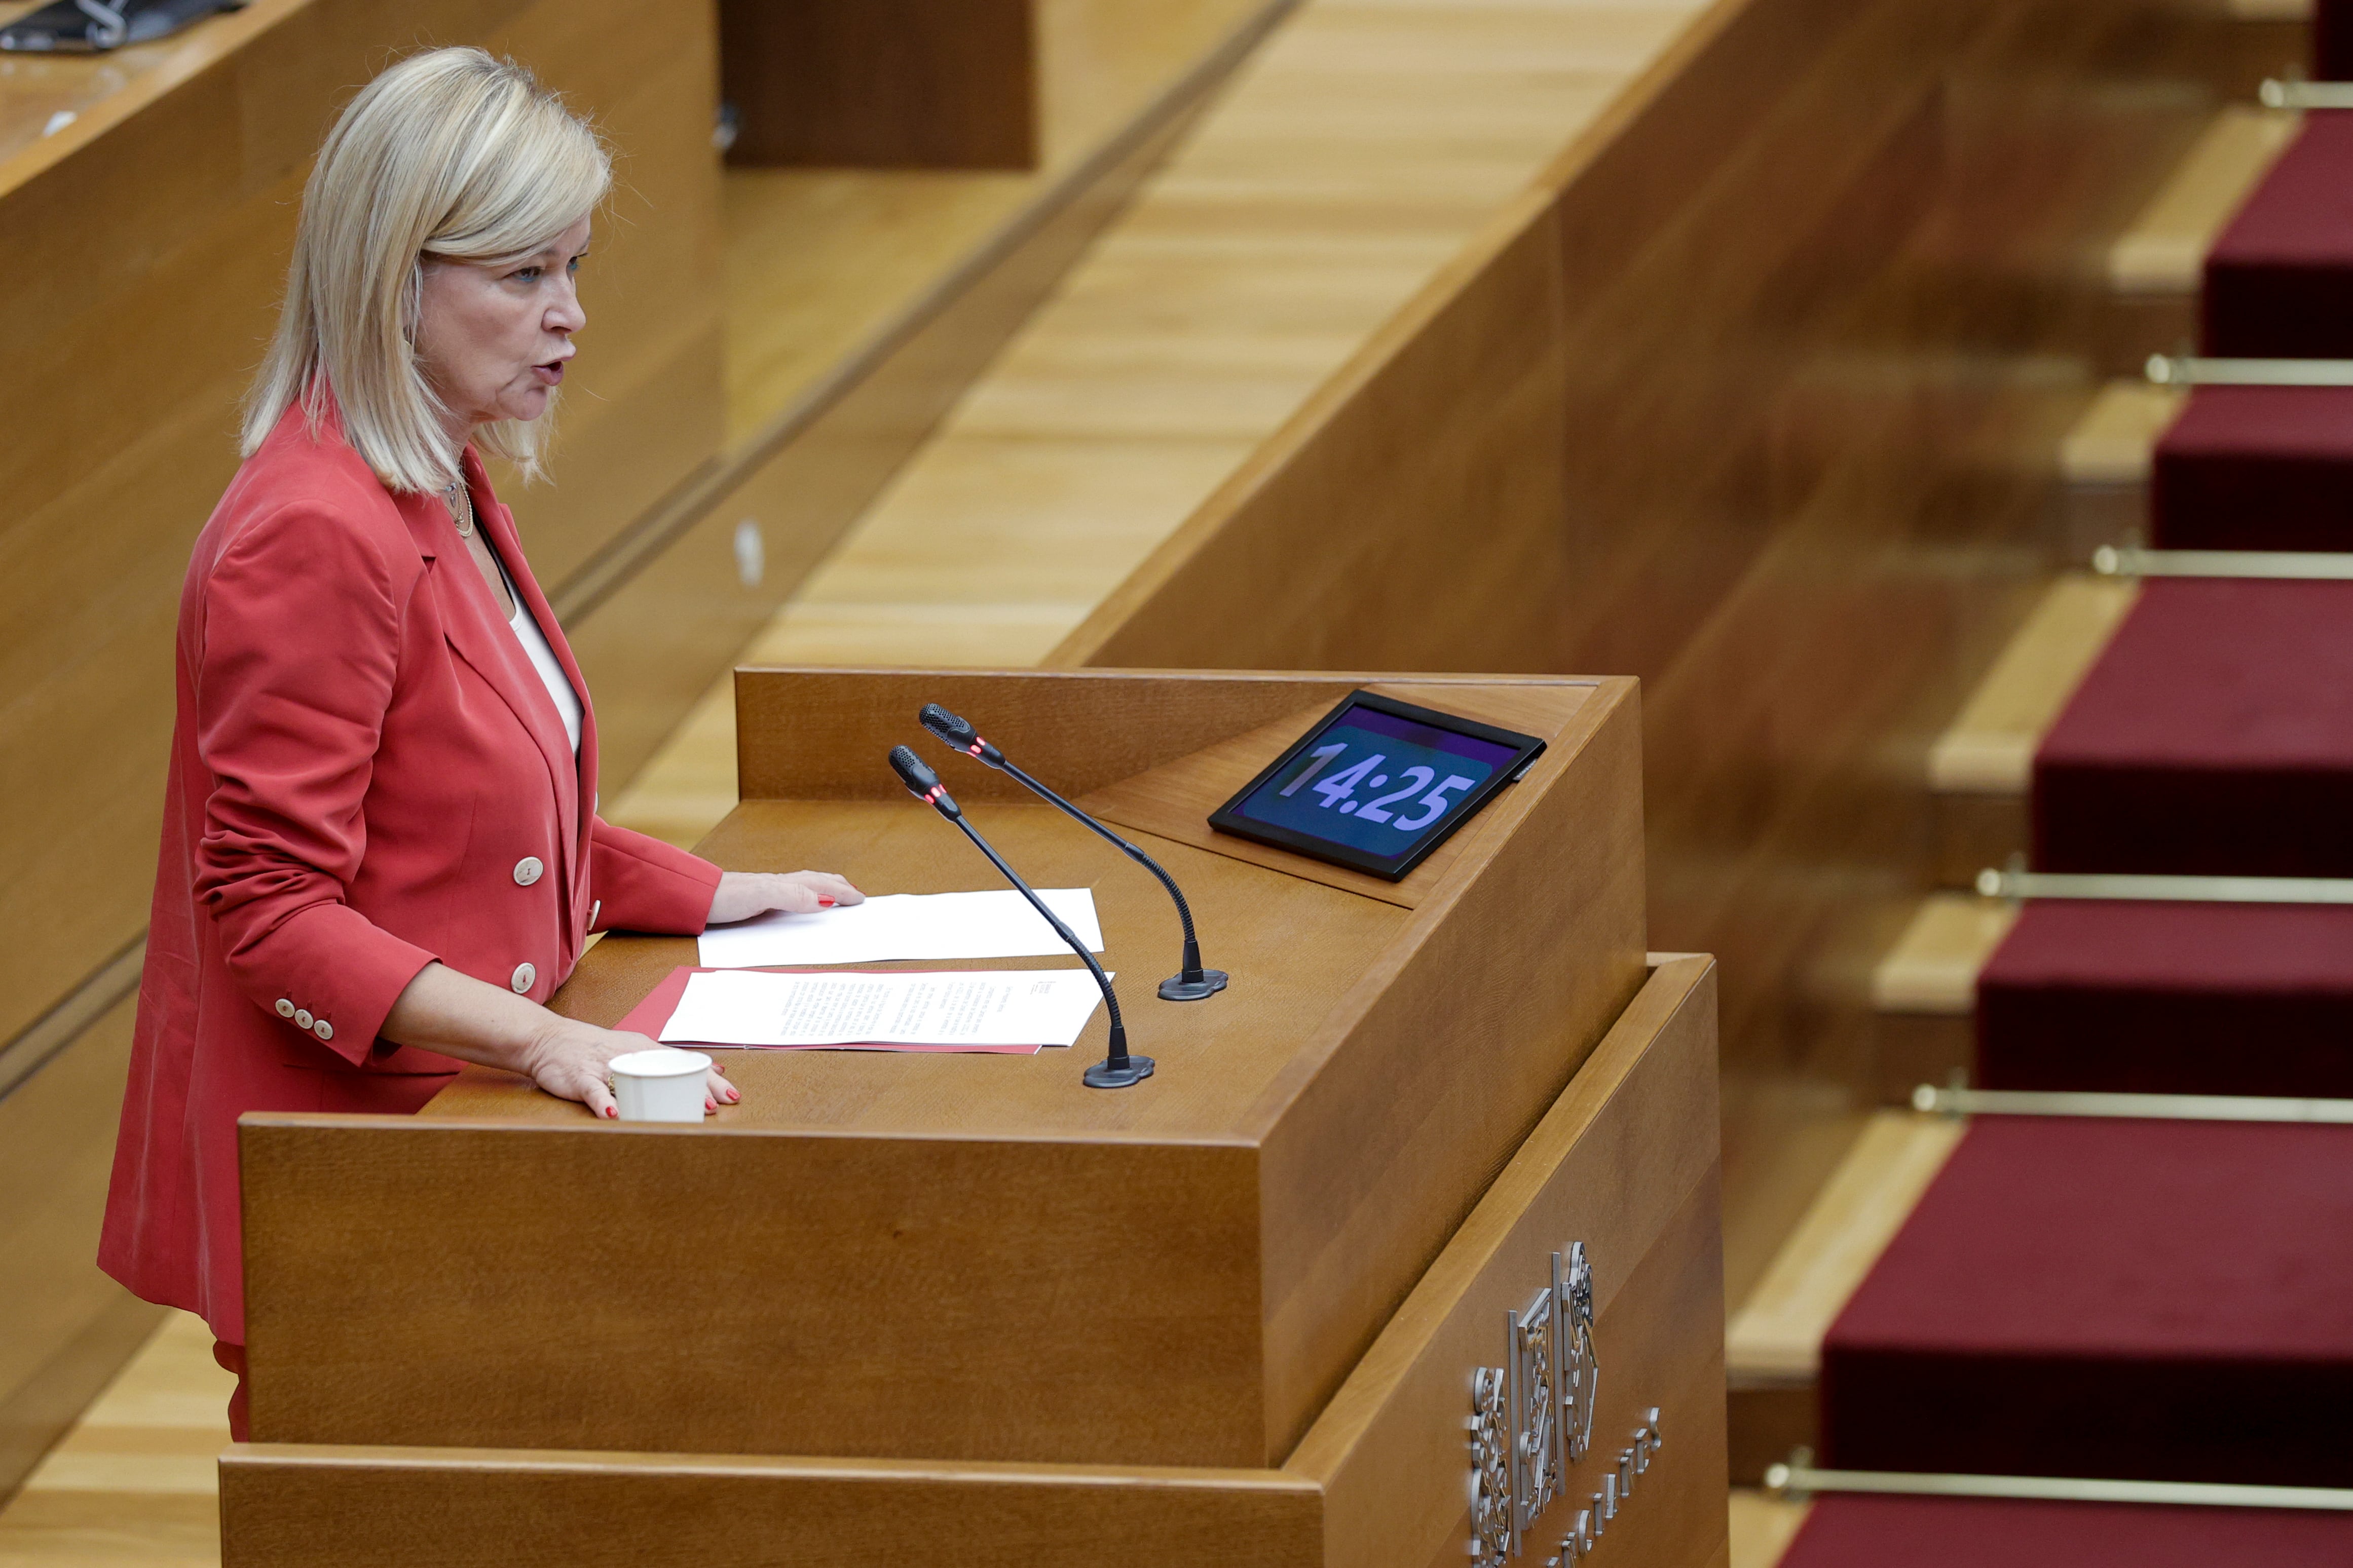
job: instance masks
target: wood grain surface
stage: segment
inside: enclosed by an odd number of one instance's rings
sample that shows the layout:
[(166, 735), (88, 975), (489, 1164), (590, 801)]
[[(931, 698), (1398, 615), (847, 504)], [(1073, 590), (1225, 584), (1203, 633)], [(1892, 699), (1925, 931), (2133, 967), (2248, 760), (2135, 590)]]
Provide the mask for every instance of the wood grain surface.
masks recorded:
[[(1663, 1407), (1666, 1445), (1609, 1531), (1611, 1552), (1634, 1568), (1697, 1568), (1721, 1560), (1725, 1533), (1713, 1069), (1714, 972), (1706, 959), (1661, 954), (1646, 984), (1412, 1291), (1298, 1448), (1277, 1468), (1201, 1468), (396, 1447), (258, 1443), (231, 1448), (221, 1465), (225, 1562), (232, 1568), (273, 1568), (325, 1559), (359, 1568), (427, 1562), (504, 1567), (632, 1562), (679, 1552), (718, 1568), (874, 1568), (948, 1554), (964, 1563), (1057, 1568), (1114, 1561), (1174, 1568), (1213, 1563), (1259, 1568), (1418, 1568), (1460, 1558), (1465, 1535), (1463, 1427), (1472, 1368), (1499, 1360), (1504, 1309), (1520, 1307), (1548, 1277), (1550, 1252), (1585, 1240), (1596, 1268), (1597, 1343), (1604, 1389), (1593, 1454), (1569, 1472), (1576, 1495), (1591, 1490), (1651, 1405)], [(1536, 1561), (1568, 1512), (1564, 1505), (1529, 1540)]]
[(1559, 325), (1559, 264), (1548, 196), (1540, 191), (1511, 204), (1377, 332), (1048, 658), (1053, 665), (1561, 669), (1557, 603), (1573, 589), (1560, 466), (1566, 427)]
[[(616, 780), (630, 777), (873, 500), (1166, 153), (1199, 100), (1240, 50), (1215, 49), (1082, 159), (1010, 203), (1000, 220), (940, 258), (934, 273), (895, 293), (869, 336), (848, 345), (738, 438), (707, 479), (681, 470), (681, 495), (645, 516), (604, 558), (591, 563), (556, 602), (598, 704), (601, 759)], [(746, 573), (739, 538), (747, 526), (758, 542), (757, 572)], [(901, 246), (889, 228), (869, 238), (868, 250)], [(871, 268), (871, 257), (835, 258), (837, 267)]]
[(95, 1267), (95, 1242), (111, 1167), (113, 1136), (129, 1058), (134, 1005), (126, 997), (0, 1100), (0, 1497), (13, 1489), (164, 1317), (164, 1310), (136, 1300)]
[(1656, 954), (1651, 976), (1582, 1071), (1527, 1139), (1284, 1466), (1322, 1484), (1328, 1511), (1326, 1563), (1438, 1562), (1470, 1536), (1460, 1467), (1471, 1367), (1504, 1362), (1505, 1312), (1523, 1309), (1549, 1279), (1549, 1255), (1583, 1240), (1595, 1273), (1595, 1341), (1602, 1389), (1590, 1455), (1568, 1470), (1567, 1500), (1537, 1521), (1527, 1551), (1546, 1557), (1651, 1405), (1662, 1408), (1666, 1446), (1608, 1536), (1630, 1563), (1704, 1564), (1724, 1546), (1723, 1320), (1715, 1072), (1715, 972), (1709, 959)]
[(741, 115), (740, 131), (728, 157), (738, 164), (946, 168), (1028, 168), (1040, 154), (1036, 0), (969, 0), (945, 6), (920, 0), (721, 0), (725, 93)]
[[(726, 671), (1110, 224), (1293, 0), (1165, 0), (1141, 14), (1131, 0), (1059, 0), (1039, 14), (1044, 161), (1030, 173), (733, 170), (726, 180), (728, 434), (725, 455), (708, 471), (681, 475), (681, 486), (560, 588), (554, 600), (596, 697), (605, 776), (628, 780)], [(752, 570), (743, 551), (746, 529), (758, 547)]]
[[(1082, 1087), (1078, 1073), (1102, 1049), (1100, 1016), (1075, 1049), (1029, 1057), (810, 1052), (738, 1053), (731, 1058), (744, 1103), (699, 1130), (593, 1124), (575, 1109), (494, 1073), (469, 1073), (417, 1119), (249, 1118), (245, 1125), (248, 1265), (257, 1433), (272, 1440), (502, 1445), (1166, 1464), (1270, 1464), (1292, 1444), (1641, 982), (1640, 772), (1632, 691), (1624, 682), (1575, 689), (1583, 697), (1559, 742), (1465, 835), (1466, 847), (1417, 910), (1147, 837), (1185, 888), (1231, 989), (1207, 1004), (1150, 1000), (1149, 984), (1175, 966), (1175, 925), (1164, 892), (1082, 828), (1046, 806), (988, 803), (984, 831), (1041, 886), (1092, 885), (1137, 1047), (1162, 1069), (1138, 1090), (1108, 1095)], [(831, 866), (878, 893), (986, 887), (996, 879), (934, 815), (897, 789), (898, 799), (750, 800), (703, 846), (723, 865)], [(558, 1007), (599, 1021), (616, 1019), (692, 950), (682, 941), (609, 937), (559, 995)], [(1226, 682), (1146, 676), (1024, 677), (1171, 715), (1172, 730), (1236, 715)], [(823, 752), (876, 757), (900, 724), (893, 703), (856, 700), (859, 677), (828, 671), (801, 678), (839, 725)], [(382, 1287), (350, 1300), (347, 1280), (364, 1268)], [(702, 1336), (673, 1331), (682, 1321), (733, 1348), (712, 1357)], [(912, 1378), (925, 1390), (914, 1406), (890, 1396)], [(905, 676), (866, 677), (871, 700)]]
[[(1057, 649), (1058, 662), (1186, 665), (1343, 663), (1630, 672), (1644, 681), (1652, 940), (1724, 960), (1728, 1265), (1736, 1293), (1754, 1279), (1875, 1100), (1867, 974), (1936, 874), (1924, 757), (2051, 571), (2056, 451), (2112, 353), (2105, 260), (2247, 65), (2246, 39), (2227, 16), (2129, 0), (2010, 0), (1960, 10), (1919, 0), (1722, 0), (1695, 17), (1563, 146), (1529, 195), (1435, 276)], [(2144, 83), (2128, 103), (2092, 84)]]

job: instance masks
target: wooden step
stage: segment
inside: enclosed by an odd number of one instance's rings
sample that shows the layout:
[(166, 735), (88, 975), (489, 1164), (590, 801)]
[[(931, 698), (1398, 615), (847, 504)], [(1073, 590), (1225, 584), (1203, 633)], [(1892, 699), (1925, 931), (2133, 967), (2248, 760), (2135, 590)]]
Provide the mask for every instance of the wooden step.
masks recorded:
[(2118, 545), (2145, 539), (2149, 513), (2149, 487), (2154, 448), (2186, 401), (2187, 392), (2131, 378), (2106, 383), (2062, 442), (2058, 459), (2062, 482), (2061, 558), (2070, 563), (2085, 562), (2102, 545)]
[(1929, 750), (1928, 771), (1936, 826), (1936, 873), (1942, 886), (1972, 887), (1978, 869), (2001, 864), (2027, 848), (2027, 791), (2036, 747), (2137, 596), (2137, 584), (2083, 574), (2055, 580), (1953, 721)]
[(1776, 1568), (1810, 1510), (1810, 1502), (1776, 1497), (1752, 1487), (1733, 1488), (1729, 1500), (1729, 1568)]
[(2171, 174), (2108, 247), (2104, 262), (2109, 308), (2103, 357), (2115, 370), (2128, 371), (2152, 352), (2178, 353), (2195, 342), (2198, 324), (2198, 300), (2206, 253), (2294, 135), (2301, 121), (2296, 113), (2233, 103), (2217, 112)]
[(2228, 105), (2219, 112), (2174, 172), (2107, 250), (2107, 275), (2110, 287), (2121, 296), (2195, 300), (2207, 251), (2298, 130), (2302, 116), (2295, 111), (2268, 110), (2250, 105)]
[(1755, 1485), (1766, 1467), (1814, 1440), (1820, 1347), (1829, 1329), (1945, 1163), (1962, 1133), (1962, 1122), (1888, 1109), (1875, 1113), (1727, 1327), (1726, 1373), (1730, 1416), (1731, 1474), (1736, 1483)]
[(1943, 892), (1925, 900), (1899, 940), (1872, 973), (1874, 1047), (1881, 1100), (1890, 1105), (1908, 1104), (1911, 1090), (1920, 1083), (1945, 1084), (1956, 1070), (1966, 1071), (1973, 1055), (1972, 1023), (1978, 973), (2017, 919), (2014, 904), (1969, 893)]
[(2154, 446), (2179, 406), (2181, 393), (2147, 385), (2137, 374), (2141, 363), (2152, 353), (2177, 353), (2194, 346), (2203, 261), (2213, 242), (2295, 133), (2301, 116), (2234, 103), (2218, 112), (2168, 178), (2110, 246), (2104, 259), (2107, 300), (2101, 358), (2118, 377), (2099, 395), (2062, 447), (2063, 546), (2065, 560), (2083, 561), (2094, 548), (2136, 538), (2146, 526), (2149, 467)]

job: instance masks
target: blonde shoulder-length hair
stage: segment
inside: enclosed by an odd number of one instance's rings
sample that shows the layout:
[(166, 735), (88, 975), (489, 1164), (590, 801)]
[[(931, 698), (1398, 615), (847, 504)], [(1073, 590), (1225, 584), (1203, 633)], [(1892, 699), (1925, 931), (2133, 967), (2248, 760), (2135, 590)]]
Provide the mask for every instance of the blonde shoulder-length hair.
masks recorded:
[[(387, 488), (396, 492), (439, 491), (458, 479), (457, 453), (448, 448), (443, 405), (419, 368), (416, 346), (424, 261), (430, 257), (492, 266), (529, 257), (593, 210), (611, 187), (610, 158), (596, 132), (522, 67), (471, 47), (447, 47), (409, 56), (381, 73), (352, 100), (327, 136), (307, 184), (276, 336), (247, 399), (241, 449), (250, 457), (292, 405), (301, 405), (314, 436), (332, 400), (345, 439)], [(537, 422), (502, 421), (476, 428), (475, 443), (538, 478), (554, 405)]]

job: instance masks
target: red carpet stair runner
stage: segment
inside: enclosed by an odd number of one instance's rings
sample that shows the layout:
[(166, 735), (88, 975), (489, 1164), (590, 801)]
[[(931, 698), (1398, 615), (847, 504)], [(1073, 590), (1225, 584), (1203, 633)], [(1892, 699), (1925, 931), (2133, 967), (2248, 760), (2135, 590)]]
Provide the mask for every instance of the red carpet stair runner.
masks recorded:
[[(2198, 388), (2156, 446), (2151, 470), (2149, 543), (2160, 549), (2353, 552), (2353, 388), (2322, 387), (2215, 386)], [(2353, 192), (2353, 168), (2348, 168), (2348, 190)]]
[(2051, 900), (2030, 903), (1979, 974), (1976, 1007), (1977, 1057), (1972, 1083), (1989, 1089), (2353, 1098), (2353, 907)]
[(2353, 190), (2348, 190), (2348, 171), (2353, 171), (2353, 111), (2307, 111), (2301, 131), (2215, 241), (2205, 260), (2200, 305), (2202, 353), (2220, 357), (2353, 357)]
[[(2353, 389), (2325, 387), (2200, 387), (2158, 445), (2152, 469), (2149, 543), (2166, 549), (2353, 551)], [(2242, 358), (2353, 358), (2353, 112), (2316, 111), (2267, 177), (2257, 186), (2207, 257), (2202, 294), (2202, 354)], [(2353, 9), (2332, 3), (2320, 10), (2322, 47), (2348, 57), (2321, 76), (2353, 75)]]
[(1782, 1561), (1781, 1568), (2216, 1568), (2222, 1564), (2260, 1564), (2263, 1568), (2341, 1568), (2353, 1559), (2353, 1515), (2270, 1510), (1990, 1500), (1832, 1495), (1816, 1502), (1805, 1526)]
[[(1831, 1470), (2348, 1488), (2353, 1478), (2353, 1125), (2024, 1114), (1979, 1117), (1830, 1330), (1820, 1352), (1819, 1464)], [(2153, 579), (2042, 743), (2031, 780), (2034, 868), (2043, 872), (2353, 878), (2353, 583)], [(2353, 1099), (2353, 906), (2080, 900), (2031, 902), (1979, 976), (1977, 1083), (1979, 1089)], [(1945, 1568), (1998, 1560), (2010, 1568), (2353, 1563), (2353, 1511), (1831, 1493), (1818, 1500), (1783, 1568)], [(2165, 548), (2353, 550), (2353, 391), (2208, 388), (2198, 391), (2157, 454), (2151, 542)], [(2208, 267), (2205, 353), (2213, 356), (2353, 358), (2353, 114), (2317, 114), (2216, 247)], [(2322, 75), (2353, 78), (2353, 0), (2323, 0), (2316, 38)]]
[(2353, 585), (2350, 582), (2151, 580), (2044, 740), (2034, 763), (2031, 788), (2034, 867), (2041, 871), (2353, 877)]
[(1831, 1328), (1822, 1349), (1820, 1462), (1831, 1468), (2330, 1486), (2353, 1474), (2353, 1127), (2060, 1118), (1981, 1117)]

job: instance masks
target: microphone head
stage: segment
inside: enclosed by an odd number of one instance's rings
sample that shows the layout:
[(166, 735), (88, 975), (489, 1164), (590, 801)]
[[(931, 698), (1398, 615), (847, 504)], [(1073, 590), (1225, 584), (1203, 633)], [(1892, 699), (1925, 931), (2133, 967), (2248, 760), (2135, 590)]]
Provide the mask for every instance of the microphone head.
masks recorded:
[(902, 744), (892, 748), (889, 758), (891, 766), (910, 791), (919, 796), (926, 796), (939, 787), (939, 780), (936, 774), (912, 748)]
[(926, 703), (919, 714), (919, 721), (925, 729), (951, 746), (960, 750), (969, 749), (977, 738), (976, 731), (969, 721), (935, 703)]

